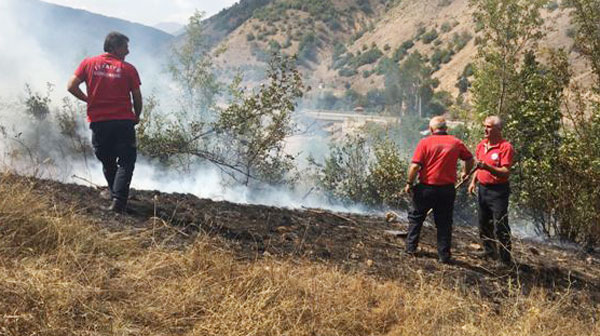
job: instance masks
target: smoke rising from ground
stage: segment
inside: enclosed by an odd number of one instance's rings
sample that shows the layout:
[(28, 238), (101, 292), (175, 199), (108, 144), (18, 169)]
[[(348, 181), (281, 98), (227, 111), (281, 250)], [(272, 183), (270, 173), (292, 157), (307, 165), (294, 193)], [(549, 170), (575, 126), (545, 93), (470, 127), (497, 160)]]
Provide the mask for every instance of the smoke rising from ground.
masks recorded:
[[(105, 31), (98, 34), (88, 34), (84, 31), (75, 38), (77, 31), (66, 32), (60, 27), (60, 23), (52, 21), (52, 8), (42, 7), (40, 11), (28, 11), (29, 6), (35, 6), (36, 0), (7, 0), (0, 3), (0, 30), (4, 32), (0, 37), (0, 70), (4, 75), (0, 82), (0, 97), (4, 103), (0, 107), (0, 163), (2, 170), (22, 174), (74, 183), (87, 184), (86, 180), (96, 185), (106, 186), (100, 165), (89, 148), (85, 153), (72, 153), (68, 138), (62, 135), (58, 123), (58, 115), (65, 111), (62, 106), (64, 97), (69, 97), (70, 102), (79, 110), (75, 119), (78, 123), (77, 134), (88, 146), (91, 133), (85, 122), (84, 104), (76, 102), (66, 91), (66, 83), (79, 63), (83, 58), (101, 53)], [(363, 212), (367, 209), (358, 206), (348, 207), (329, 203), (309, 187), (298, 187), (296, 191), (268, 187), (250, 188), (243, 186), (232, 186), (219, 169), (213, 165), (198, 166), (185, 172), (160, 170), (156, 164), (139, 157), (131, 187), (139, 189), (155, 189), (164, 192), (191, 193), (199, 197), (243, 203), (248, 203), (297, 208), (306, 207), (326, 208), (337, 211)], [(164, 71), (170, 49), (165, 48), (154, 53), (148, 51), (148, 46), (124, 31), (130, 38), (130, 52), (126, 60), (136, 66), (142, 78), (142, 92), (146, 97), (151, 94), (156, 95), (163, 109), (168, 111), (174, 104), (169, 75)], [(296, 161), (301, 165), (305, 163), (304, 158), (310, 153), (317, 157), (324, 156), (327, 147), (320, 134), (307, 137), (293, 138), (288, 147), (290, 153), (301, 153), (302, 158)], [(32, 93), (43, 99), (48, 94), (50, 112), (45, 118), (37, 119), (29, 113), (25, 101), (29, 98), (25, 90), (26, 84), (31, 86)], [(47, 83), (53, 83), (51, 90), (47, 91)], [(317, 151), (311, 151), (310, 147), (316, 147)]]

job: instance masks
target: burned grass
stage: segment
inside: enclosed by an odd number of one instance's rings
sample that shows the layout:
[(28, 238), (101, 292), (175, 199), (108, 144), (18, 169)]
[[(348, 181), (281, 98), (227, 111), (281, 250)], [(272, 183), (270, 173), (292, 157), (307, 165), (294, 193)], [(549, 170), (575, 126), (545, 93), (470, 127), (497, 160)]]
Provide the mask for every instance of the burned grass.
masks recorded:
[(9, 176), (1, 180), (0, 195), (0, 334), (13, 335), (37, 334), (50, 335), (150, 334), (155, 335), (401, 335), (405, 334), (504, 335), (594, 334), (600, 332), (599, 256), (522, 242), (516, 243), (516, 255), (519, 265), (509, 269), (494, 267), (472, 255), (472, 246), (478, 239), (468, 228), (458, 228), (454, 237), (456, 265), (440, 265), (436, 262), (433, 229), (425, 230), (422, 254), (417, 258), (402, 256), (403, 240), (383, 232), (392, 228), (382, 218), (331, 213), (316, 209), (295, 210), (203, 200), (190, 195), (135, 190), (130, 213), (119, 216), (102, 211), (98, 189)]

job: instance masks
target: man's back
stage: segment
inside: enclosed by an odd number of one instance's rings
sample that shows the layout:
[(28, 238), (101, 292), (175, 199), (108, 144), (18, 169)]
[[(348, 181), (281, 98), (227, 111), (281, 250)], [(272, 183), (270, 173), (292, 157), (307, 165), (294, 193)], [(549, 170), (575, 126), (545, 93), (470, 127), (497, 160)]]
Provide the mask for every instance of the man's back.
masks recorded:
[(412, 162), (420, 165), (421, 169), (419, 172), (419, 179), (422, 184), (433, 185), (445, 185), (454, 184), (457, 178), (456, 169), (458, 158), (465, 161), (472, 158), (472, 155), (463, 143), (455, 137), (442, 132), (441, 134), (434, 134), (420, 141), (415, 151)]
[(77, 77), (86, 82), (88, 98), (88, 121), (93, 122), (111, 120), (135, 120), (136, 118), (132, 110), (132, 106), (130, 93), (134, 90), (138, 89), (141, 83), (136, 69), (130, 64), (108, 53), (89, 58), (83, 61), (75, 72)]

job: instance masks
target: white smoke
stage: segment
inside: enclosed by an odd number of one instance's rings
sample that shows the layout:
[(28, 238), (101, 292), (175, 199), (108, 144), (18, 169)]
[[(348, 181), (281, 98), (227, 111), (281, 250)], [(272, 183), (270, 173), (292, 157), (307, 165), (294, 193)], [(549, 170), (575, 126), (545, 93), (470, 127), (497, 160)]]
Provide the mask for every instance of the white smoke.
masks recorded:
[[(57, 36), (49, 40), (49, 34), (35, 29), (46, 29), (51, 32), (55, 27), (39, 27), (41, 22), (46, 22), (43, 13), (30, 13), (24, 18), (22, 4), (31, 4), (31, 1), (1, 0), (0, 5), (0, 66), (0, 99), (4, 102), (0, 107), (0, 126), (3, 132), (0, 136), (0, 168), (21, 174), (53, 179), (65, 182), (102, 186), (106, 185), (100, 164), (90, 151), (85, 158), (80, 154), (66, 156), (67, 139), (61, 136), (55, 119), (63, 97), (71, 96), (66, 92), (66, 83), (81, 60), (85, 57), (100, 53), (103, 41), (98, 39), (96, 49), (90, 51), (79, 45), (71, 45), (68, 37)], [(337, 211), (364, 213), (367, 209), (359, 206), (346, 207), (340, 204), (332, 204), (317, 193), (299, 188), (295, 191), (264, 186), (258, 189), (241, 186), (232, 186), (219, 169), (213, 165), (202, 165), (185, 173), (160, 170), (151, 162), (138, 158), (132, 182), (132, 188), (168, 192), (190, 193), (202, 198), (250, 204), (257, 204), (293, 208), (325, 208)], [(165, 62), (161, 55), (144, 55), (136, 50), (136, 40), (130, 40), (131, 53), (127, 60), (137, 67), (143, 82), (142, 89), (145, 96), (156, 92), (162, 108), (168, 111), (174, 103), (168, 93), (172, 87), (168, 75), (163, 71)], [(302, 158), (296, 161), (302, 166), (309, 153), (318, 158), (326, 155), (327, 145), (318, 134), (301, 136), (292, 139), (286, 148), (292, 154), (300, 153)], [(26, 113), (24, 101), (27, 97), (24, 89), (26, 84), (30, 85), (33, 92), (45, 96), (47, 82), (55, 85), (49, 97), (52, 101), (50, 115), (44, 120), (37, 120)], [(91, 131), (84, 127), (79, 134), (88, 140), (91, 136)], [(83, 125), (84, 112), (78, 118)], [(168, 54), (171, 50), (165, 50), (164, 55)]]

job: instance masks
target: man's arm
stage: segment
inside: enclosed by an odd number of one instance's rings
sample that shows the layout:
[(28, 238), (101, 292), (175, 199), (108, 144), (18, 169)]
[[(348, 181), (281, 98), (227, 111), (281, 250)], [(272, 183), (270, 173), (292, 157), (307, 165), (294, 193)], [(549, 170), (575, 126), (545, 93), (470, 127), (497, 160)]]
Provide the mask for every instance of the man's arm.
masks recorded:
[(75, 75), (73, 75), (68, 82), (67, 87), (68, 92), (69, 92), (74, 96), (80, 100), (86, 102), (88, 98), (86, 94), (81, 90), (79, 86), (84, 81)]
[(491, 174), (502, 178), (509, 177), (510, 173), (510, 170), (508, 166), (497, 167), (489, 165), (484, 162), (478, 162), (477, 167), (478, 165), (478, 169), (488, 170)]
[(476, 185), (478, 180), (477, 179), (477, 174), (476, 172), (473, 176), (469, 186), (468, 187), (468, 192), (474, 194), (475, 192)]
[(415, 181), (418, 173), (420, 171), (421, 167), (419, 164), (415, 163), (411, 163), (408, 170), (407, 179), (407, 183), (405, 188), (404, 191), (408, 193), (410, 192)]
[(468, 177), (469, 174), (472, 170), (475, 164), (475, 162), (474, 158), (470, 158), (469, 160), (465, 161), (465, 163), (463, 169), (461, 178), (464, 180), (464, 179)]
[(136, 116), (136, 123), (139, 122), (143, 107), (143, 101), (141, 92), (139, 88), (135, 89), (131, 93), (133, 100), (133, 104), (134, 112)]

